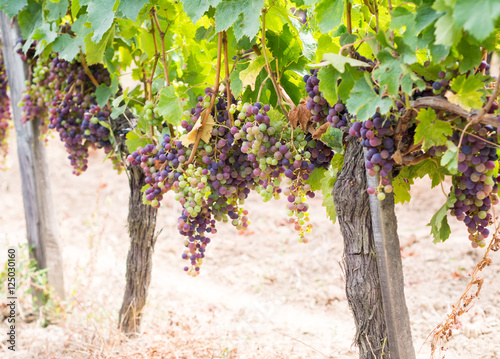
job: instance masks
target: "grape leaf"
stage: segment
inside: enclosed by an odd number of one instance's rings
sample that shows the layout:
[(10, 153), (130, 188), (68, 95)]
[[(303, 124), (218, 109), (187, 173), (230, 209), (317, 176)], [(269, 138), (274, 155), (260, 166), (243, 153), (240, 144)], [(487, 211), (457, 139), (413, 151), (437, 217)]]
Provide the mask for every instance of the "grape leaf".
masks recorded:
[(109, 87), (104, 84), (100, 84), (96, 89), (95, 94), (98, 105), (102, 108), (106, 103), (109, 99), (112, 96), (117, 92), (118, 88), (118, 76), (112, 75), (112, 81), (110, 86)]
[(113, 23), (115, 15), (114, 6), (115, 8), (115, 2), (119, 4), (119, 0), (101, 0), (97, 1), (93, 0), (80, 0), (80, 5), (82, 6), (87, 5), (88, 20), (91, 24), (93, 33), (91, 40), (95, 43), (99, 43), (104, 35), (110, 28)]
[(415, 143), (423, 141), (422, 147), (425, 151), (434, 146), (439, 146), (447, 144), (447, 137), (452, 135), (453, 131), (451, 124), (437, 119), (435, 111), (429, 108), (420, 110), (416, 118), (419, 122), (416, 128), (415, 135)]
[(68, 34), (63, 34), (57, 38), (54, 42), (53, 47), (54, 52), (59, 52), (59, 58), (68, 61), (72, 61), (75, 57), (85, 45), (85, 37), (92, 31), (84, 25), (87, 21), (87, 15), (85, 14), (79, 17), (72, 25), (72, 30), (78, 36), (72, 37)]
[(315, 11), (319, 30), (324, 33), (328, 32), (339, 26), (342, 20), (344, 9), (344, 0), (324, 0), (315, 6)]
[(338, 153), (343, 153), (343, 132), (341, 129), (329, 126), (326, 131), (321, 137), (321, 141), (324, 143), (333, 150)]
[(452, 81), (450, 87), (455, 93), (455, 94), (449, 91), (444, 94), (451, 103), (456, 104), (469, 111), (473, 108), (478, 109), (482, 107), (481, 96), (484, 94), (480, 91), (484, 86), (481, 73), (476, 75), (467, 77), (464, 75), (459, 76)]
[(393, 30), (398, 29), (413, 23), (415, 19), (415, 14), (409, 11), (409, 10), (402, 6), (398, 6), (393, 10), (389, 27), (389, 30)]
[(334, 224), (336, 221), (337, 215), (333, 198), (332, 193), (333, 187), (337, 179), (336, 172), (329, 170), (324, 173), (324, 176), (321, 181), (321, 188), (323, 199), (322, 205), (325, 207), (327, 216)]
[(139, 136), (135, 131), (131, 131), (127, 133), (125, 143), (127, 147), (129, 153), (136, 151), (138, 147), (144, 147), (152, 141), (148, 138), (146, 138)]
[(145, 5), (149, 3), (149, 0), (120, 0), (120, 3), (117, 10), (119, 13), (120, 11), (123, 16), (124, 17), (130, 19), (134, 21), (136, 20), (139, 13)]
[(239, 79), (241, 80), (243, 88), (250, 86), (253, 92), (255, 88), (255, 84), (257, 77), (265, 65), (265, 59), (263, 55), (252, 60), (247, 68), (243, 70), (239, 73)]
[(411, 198), (410, 189), (413, 182), (413, 178), (409, 176), (408, 171), (408, 167), (404, 167), (401, 171), (392, 181), (393, 190), (395, 198), (395, 203), (401, 203), (410, 202)]
[(319, 67), (323, 67), (331, 65), (340, 72), (344, 73), (345, 69), (345, 65), (348, 64), (354, 67), (359, 66), (367, 66), (367, 64), (358, 60), (348, 57), (343, 56), (333, 53), (325, 53), (323, 56), (324, 61), (316, 64), (311, 64), (307, 66), (315, 68)]
[(447, 219), (447, 214), (448, 208), (447, 204), (445, 204), (435, 213), (430, 222), (427, 226), (431, 226), (431, 233), (434, 239), (432, 243), (438, 244), (436, 243), (443, 242), (450, 237), (451, 231)]
[(160, 90), (159, 94), (160, 94), (159, 100), (157, 108), (159, 114), (164, 117), (165, 121), (173, 125), (177, 125), (181, 120), (183, 108), (180, 100), (177, 96), (175, 92), (175, 88), (172, 86), (167, 86)]
[(275, 58), (279, 59), (279, 64), (280, 70), (288, 64), (297, 61), (301, 53), (301, 47), (295, 36), (291, 32), (287, 23), (283, 28), (283, 32), (279, 34), (272, 31), (268, 31), (266, 35), (268, 47), (270, 51)]
[(46, 12), (45, 20), (49, 21), (54, 21), (65, 16), (69, 6), (69, 4), (68, 0), (59, 0), (58, 2), (54, 2), (50, 1), (44, 3), (44, 9)]
[(261, 10), (264, 6), (264, 0), (227, 0), (219, 3), (216, 8), (215, 19), (216, 25), (215, 32), (225, 31), (234, 24), (235, 36), (237, 40), (241, 39), (245, 34), (250, 40), (258, 33), (260, 26), (260, 14)]
[(476, 44), (471, 44), (470, 38), (467, 34), (461, 41), (458, 45), (457, 48), (459, 52), (463, 57), (461, 61), (459, 61), (459, 72), (464, 73), (472, 69), (480, 64), (482, 57), (482, 53), (480, 48)]
[(447, 141), (447, 149), (443, 156), (441, 160), (441, 165), (446, 167), (452, 175), (458, 173), (458, 147), (451, 141)]
[(455, 22), (451, 13), (447, 12), (436, 21), (435, 26), (435, 32), (434, 32), (436, 40), (435, 43), (437, 45), (452, 46), (459, 42), (462, 36), (462, 32), (460, 28), (456, 26)]
[(356, 114), (358, 121), (364, 121), (373, 116), (378, 110), (382, 115), (388, 112), (392, 105), (392, 101), (388, 98), (382, 98), (382, 94), (378, 95), (374, 91), (369, 78), (363, 77), (356, 82), (346, 103), (347, 108), (351, 114)]
[(495, 22), (500, 16), (500, 2), (497, 0), (483, 0), (479, 2), (476, 0), (457, 0), (454, 6), (453, 16), (457, 26), (462, 27), (478, 40), (481, 41), (485, 40), (495, 29)]
[(11, 18), (18, 14), (28, 3), (28, 0), (0, 0), (0, 10), (2, 10)]
[(108, 47), (113, 44), (115, 29), (114, 25), (103, 35), (98, 43), (92, 42), (92, 34), (90, 33), (86, 35), (84, 40), (85, 44), (85, 48), (86, 58), (88, 65), (90, 65), (102, 62), (103, 57), (105, 52)]
[(207, 10), (209, 10), (210, 6), (215, 7), (223, 0), (182, 0), (184, 10), (191, 19), (194, 24), (202, 17)]
[(329, 104), (336, 104), (338, 100), (338, 91), (337, 93), (338, 88), (337, 81), (340, 75), (338, 71), (331, 66), (327, 66), (322, 68), (318, 73), (319, 84), (319, 88), (322, 93), (324, 98), (326, 99)]
[(375, 69), (373, 73), (375, 77), (378, 81), (381, 86), (387, 86), (387, 92), (392, 95), (396, 96), (399, 90), (400, 79), (403, 73), (401, 66), (401, 61), (398, 59), (393, 57), (390, 53), (385, 50), (381, 50), (377, 56), (381, 62), (379, 68)]
[(314, 171), (310, 174), (309, 179), (305, 182), (308, 183), (311, 187), (311, 191), (316, 191), (320, 189), (321, 187), (321, 182), (322, 180), (325, 176), (325, 172), (327, 172), (323, 167), (319, 167), (314, 169)]
[(79, 1), (80, 0), (71, 0), (71, 14), (75, 19), (77, 15), (81, 8)]

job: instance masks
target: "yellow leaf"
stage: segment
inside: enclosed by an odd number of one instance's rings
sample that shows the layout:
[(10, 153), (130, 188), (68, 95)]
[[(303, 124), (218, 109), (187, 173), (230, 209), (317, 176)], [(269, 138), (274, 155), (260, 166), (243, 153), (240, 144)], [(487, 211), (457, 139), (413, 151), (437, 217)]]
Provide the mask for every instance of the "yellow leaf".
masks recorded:
[(187, 147), (195, 142), (197, 134), (201, 129), (201, 138), (205, 143), (209, 142), (212, 135), (212, 130), (215, 123), (213, 117), (209, 114), (205, 125), (202, 130), (202, 122), (205, 115), (206, 109), (200, 115), (192, 130), (188, 133), (183, 135), (179, 139), (183, 145)]

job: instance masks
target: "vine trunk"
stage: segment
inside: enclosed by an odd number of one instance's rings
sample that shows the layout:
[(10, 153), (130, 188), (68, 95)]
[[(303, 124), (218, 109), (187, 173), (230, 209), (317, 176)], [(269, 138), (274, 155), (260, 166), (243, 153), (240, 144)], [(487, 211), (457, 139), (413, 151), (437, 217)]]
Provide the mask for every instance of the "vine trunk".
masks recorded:
[(152, 258), (157, 235), (155, 231), (157, 213), (157, 209), (142, 203), (142, 194), (141, 189), (145, 180), (145, 176), (141, 168), (129, 167), (129, 174), (130, 194), (129, 203), (128, 226), (131, 243), (127, 259), (126, 282), (126, 287), (123, 301), (119, 316), (120, 327), (123, 332), (130, 335), (139, 331), (142, 317), (142, 311), (146, 302), (149, 285), (151, 280), (152, 262)]
[(345, 153), (344, 164), (332, 192), (338, 216), (339, 223), (344, 240), (344, 253), (343, 262), (346, 280), (346, 292), (349, 305), (353, 313), (356, 327), (356, 335), (354, 341), (359, 348), (359, 359), (390, 358), (389, 348), (387, 341), (387, 328), (384, 315), (379, 276), (374, 241), (371, 214), (368, 195), (366, 191), (367, 185), (363, 150), (360, 144), (356, 139), (348, 137)]

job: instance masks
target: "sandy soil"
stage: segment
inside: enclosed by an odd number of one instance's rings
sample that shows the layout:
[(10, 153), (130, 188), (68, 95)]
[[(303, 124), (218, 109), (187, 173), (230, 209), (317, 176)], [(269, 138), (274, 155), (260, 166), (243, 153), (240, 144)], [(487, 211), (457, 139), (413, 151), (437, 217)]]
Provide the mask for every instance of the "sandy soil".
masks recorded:
[[(252, 223), (249, 231), (240, 233), (230, 225), (219, 224), (219, 233), (213, 238), (200, 277), (190, 278), (183, 273), (182, 240), (175, 228), (180, 206), (169, 197), (159, 212), (158, 225), (159, 235), (155, 251), (152, 280), (141, 335), (135, 341), (125, 338), (115, 329), (124, 289), (125, 265), (129, 242), (126, 230), (128, 191), (127, 176), (115, 174), (99, 153), (91, 155), (89, 170), (80, 177), (73, 176), (63, 148), (57, 140), (51, 140), (47, 148), (50, 165), (53, 192), (63, 252), (68, 308), (67, 319), (43, 329), (38, 322), (20, 324), (18, 331), (18, 347), (15, 354), (6, 353), (13, 358), (357, 358), (357, 348), (352, 345), (355, 328), (346, 300), (341, 263), (343, 244), (338, 225), (332, 225), (327, 219), (318, 197), (311, 201), (314, 230), (309, 244), (300, 244), (288, 224), (283, 200), (263, 204), (258, 195), (250, 197), (247, 205)], [(430, 189), (430, 181), (424, 180), (414, 185), (412, 204), (397, 207), (399, 233), (403, 249), (406, 296), (411, 319), (414, 342), (419, 358), (429, 358), (430, 342), (425, 340), (434, 327), (442, 321), (467, 284), (468, 276), (485, 251), (470, 249), (464, 225), (452, 220), (452, 236), (445, 244), (433, 245), (426, 225), (432, 215), (446, 200), (440, 188)], [(493, 265), (484, 271), (485, 278), (481, 296), (469, 314), (464, 315), (448, 346), (447, 358), (500, 358), (500, 286), (500, 254), (492, 253)], [(8, 243), (24, 244), (26, 235), (17, 155), (12, 141), (10, 160), (11, 169), (0, 173), (0, 247), (5, 248)], [(2, 323), (0, 356), (4, 358), (6, 325)], [(21, 303), (29, 303), (29, 294), (24, 294)], [(0, 262), (5, 261), (3, 253)]]

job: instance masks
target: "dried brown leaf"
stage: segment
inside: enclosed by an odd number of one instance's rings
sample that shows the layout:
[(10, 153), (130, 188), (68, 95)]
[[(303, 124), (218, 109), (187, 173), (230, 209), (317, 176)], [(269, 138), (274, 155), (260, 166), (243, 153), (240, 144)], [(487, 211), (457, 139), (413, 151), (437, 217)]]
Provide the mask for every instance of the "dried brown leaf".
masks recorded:
[(330, 125), (330, 123), (326, 123), (321, 126), (312, 134), (312, 138), (316, 140), (320, 140), (322, 135), (327, 132), (327, 130)]
[(298, 125), (303, 131), (307, 131), (308, 125), (312, 118), (312, 114), (311, 113), (307, 108), (305, 103), (302, 103), (298, 105), (300, 106), (295, 107), (294, 109), (290, 110), (289, 115), (290, 122), (295, 129)]

